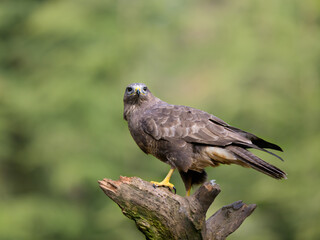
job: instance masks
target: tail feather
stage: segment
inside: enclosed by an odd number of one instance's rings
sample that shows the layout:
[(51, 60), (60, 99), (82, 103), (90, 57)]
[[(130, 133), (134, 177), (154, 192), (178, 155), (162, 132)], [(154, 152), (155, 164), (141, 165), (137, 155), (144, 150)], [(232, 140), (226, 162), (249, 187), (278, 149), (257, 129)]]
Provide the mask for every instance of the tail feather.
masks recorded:
[(282, 152), (283, 151), (281, 147), (273, 143), (267, 141), (251, 133), (241, 130), (241, 129), (230, 126), (225, 126), (229, 129), (245, 137), (250, 140), (251, 140), (252, 143), (260, 148), (267, 148), (277, 150)]
[(243, 148), (236, 146), (228, 146), (227, 149), (236, 155), (238, 159), (239, 160), (244, 163), (248, 165), (252, 168), (272, 177), (278, 179), (283, 179), (281, 178), (287, 179), (286, 175), (287, 174), (278, 168), (264, 161), (250, 152)]
[(253, 148), (258, 150), (263, 151), (272, 155), (276, 157), (282, 161), (284, 161), (281, 157), (274, 153), (258, 146), (254, 144), (250, 144), (244, 143), (238, 142), (240, 143), (235, 143), (239, 146), (241, 146), (246, 148), (250, 147), (248, 148)]

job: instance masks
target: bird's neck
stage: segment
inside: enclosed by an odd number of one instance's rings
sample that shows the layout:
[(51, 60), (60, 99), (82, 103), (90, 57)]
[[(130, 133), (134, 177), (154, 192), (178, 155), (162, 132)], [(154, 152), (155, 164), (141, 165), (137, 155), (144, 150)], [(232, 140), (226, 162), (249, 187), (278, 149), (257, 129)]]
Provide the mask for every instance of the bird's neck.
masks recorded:
[(135, 113), (139, 113), (140, 111), (144, 111), (151, 106), (152, 106), (162, 101), (160, 99), (153, 96), (152, 100), (146, 101), (144, 101), (127, 104), (124, 105), (124, 111), (123, 116), (126, 121), (130, 121), (129, 120)]
[(124, 107), (124, 109), (123, 116), (126, 121), (130, 121), (128, 120), (130, 119), (132, 114), (137, 110), (137, 106), (134, 104), (126, 104)]

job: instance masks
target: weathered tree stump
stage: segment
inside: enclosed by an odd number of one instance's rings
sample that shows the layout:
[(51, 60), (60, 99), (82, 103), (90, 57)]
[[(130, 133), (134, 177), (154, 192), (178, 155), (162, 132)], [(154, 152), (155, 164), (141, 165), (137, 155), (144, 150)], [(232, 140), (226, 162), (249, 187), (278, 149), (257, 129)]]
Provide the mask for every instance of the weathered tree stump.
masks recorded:
[(100, 186), (106, 195), (119, 205), (124, 215), (135, 221), (138, 228), (146, 237), (146, 239), (190, 239), (194, 240), (199, 239), (205, 240), (212, 239), (219, 240), (224, 239), (238, 228), (242, 223), (256, 208), (255, 204), (245, 205), (241, 200), (234, 203), (223, 207), (219, 210), (206, 221), (206, 213), (209, 207), (220, 192), (220, 186), (212, 181), (204, 183), (194, 194), (189, 197), (182, 197), (171, 192), (165, 188), (154, 188), (152, 184), (136, 177), (122, 177), (117, 181), (106, 179), (99, 181)]

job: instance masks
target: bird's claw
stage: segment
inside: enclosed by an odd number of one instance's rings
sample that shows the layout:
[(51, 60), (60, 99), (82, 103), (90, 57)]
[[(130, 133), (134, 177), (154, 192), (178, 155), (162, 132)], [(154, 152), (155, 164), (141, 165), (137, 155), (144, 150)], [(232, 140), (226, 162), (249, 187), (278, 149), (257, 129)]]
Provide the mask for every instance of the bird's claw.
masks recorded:
[(168, 188), (172, 193), (173, 191), (174, 189), (174, 194), (176, 194), (176, 189), (173, 184), (169, 183), (167, 184), (163, 184), (155, 182), (151, 181), (153, 182), (151, 182), (153, 187), (155, 188), (160, 187), (164, 187)]
[(176, 194), (176, 188), (174, 187), (173, 186), (174, 194)]

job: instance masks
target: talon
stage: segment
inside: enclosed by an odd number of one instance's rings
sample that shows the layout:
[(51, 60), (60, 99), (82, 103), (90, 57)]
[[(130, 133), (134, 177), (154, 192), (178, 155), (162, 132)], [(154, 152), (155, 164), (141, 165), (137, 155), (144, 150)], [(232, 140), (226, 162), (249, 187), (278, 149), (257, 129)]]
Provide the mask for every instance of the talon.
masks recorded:
[(164, 187), (168, 188), (172, 193), (173, 191), (174, 190), (175, 195), (176, 193), (176, 189), (173, 184), (172, 184), (168, 182), (159, 182), (151, 181), (152, 186), (155, 188), (162, 187)]
[(173, 190), (175, 195), (176, 193), (176, 188), (173, 186), (172, 188), (168, 186), (159, 186), (162, 187), (166, 187), (171, 191), (169, 192), (173, 192)]
[(173, 172), (174, 172), (174, 169), (170, 169), (169, 173), (167, 175), (163, 181), (159, 182), (151, 181), (151, 185), (152, 183), (154, 188), (161, 187), (168, 187), (170, 191), (174, 190), (175, 195), (176, 193), (176, 189), (173, 184), (172, 185), (169, 181)]

